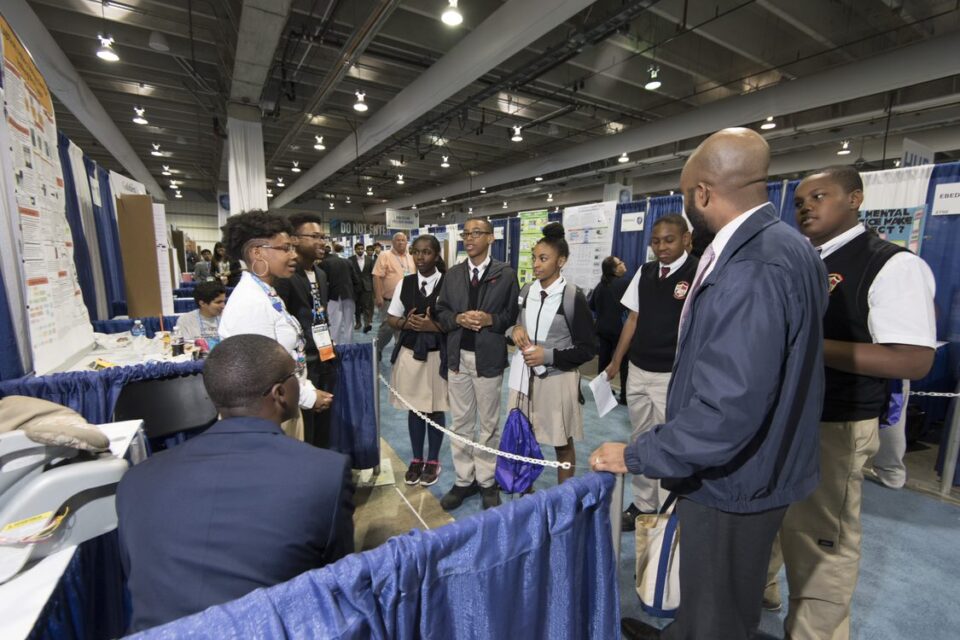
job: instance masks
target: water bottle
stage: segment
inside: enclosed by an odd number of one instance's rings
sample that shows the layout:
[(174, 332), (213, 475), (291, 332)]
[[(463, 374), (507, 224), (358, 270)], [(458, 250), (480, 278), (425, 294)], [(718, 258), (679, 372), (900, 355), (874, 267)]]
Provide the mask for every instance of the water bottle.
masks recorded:
[(134, 321), (133, 325), (130, 331), (131, 337), (135, 339), (141, 337), (145, 337), (145, 329), (140, 319)]
[(171, 355), (174, 357), (179, 356), (184, 354), (184, 346), (185, 344), (183, 335), (179, 328), (180, 327), (175, 327), (171, 333)]

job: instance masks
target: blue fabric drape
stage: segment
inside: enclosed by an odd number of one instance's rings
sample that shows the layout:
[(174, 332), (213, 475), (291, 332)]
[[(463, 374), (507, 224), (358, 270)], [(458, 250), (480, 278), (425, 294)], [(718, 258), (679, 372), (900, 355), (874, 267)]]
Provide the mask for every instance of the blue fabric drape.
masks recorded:
[(178, 314), (192, 311), (198, 308), (196, 301), (192, 298), (174, 298), (174, 312)]
[(120, 556), (118, 533), (114, 531), (87, 541), (80, 545), (28, 637), (29, 640), (96, 640), (121, 637), (129, 625), (130, 617), (129, 597), (126, 591)]
[(85, 157), (84, 161), (90, 178), (90, 190), (99, 189), (101, 206), (93, 205), (101, 254), (101, 261), (109, 308), (113, 315), (121, 315), (126, 313), (125, 280), (113, 196), (109, 181), (109, 172)]
[(336, 345), (338, 369), (337, 386), (332, 392), (335, 399), (331, 411), (329, 448), (351, 457), (353, 468), (360, 469), (372, 468), (378, 465), (380, 460), (379, 438), (377, 433), (374, 392), (373, 368), (373, 345), (369, 343)]
[[(97, 321), (92, 323), (94, 331), (99, 333), (110, 334), (122, 333), (130, 331), (136, 319), (124, 318), (126, 319), (116, 319)], [(145, 330), (145, 336), (152, 339), (157, 333), (161, 331), (160, 319), (156, 317), (148, 317), (146, 318), (140, 318)], [(163, 330), (169, 331), (176, 326), (179, 316), (163, 316)]]
[(800, 180), (793, 180), (788, 182), (785, 195), (782, 200), (784, 205), (780, 208), (780, 219), (794, 228), (797, 228), (794, 203), (794, 197), (796, 189), (799, 184)]
[(271, 588), (257, 590), (240, 599), (134, 636), (143, 639), (287, 637), (350, 640), (411, 640), (415, 638), (473, 639), (546, 638), (557, 640), (619, 637), (619, 594), (609, 518), (613, 476), (593, 473), (439, 528), (393, 537), (380, 547), (349, 557)]
[(509, 252), (507, 261), (514, 270), (518, 269), (520, 244), (520, 231), (521, 229), (519, 216), (508, 219), (507, 231), (509, 240)]
[(96, 372), (69, 372), (0, 382), (0, 397), (19, 395), (45, 399), (68, 407), (76, 411), (92, 424), (100, 424), (112, 421), (114, 407), (123, 387), (130, 382), (153, 379), (160, 379), (196, 373), (203, 369), (203, 360), (182, 363), (158, 362), (126, 367), (115, 367)]
[(500, 219), (492, 221), (494, 229), (502, 229), (503, 239), (495, 239), (491, 248), (491, 254), (494, 259), (501, 261), (506, 261), (507, 257), (507, 233), (508, 219)]
[(779, 212), (781, 209), (781, 203), (784, 192), (784, 186), (783, 181), (774, 181), (767, 184), (768, 201), (773, 204), (774, 208)]
[(66, 217), (70, 228), (73, 242), (73, 254), (75, 266), (84, 302), (91, 320), (100, 319), (98, 314), (93, 272), (94, 266), (91, 259), (83, 228), (79, 203), (69, 153), (70, 139), (61, 132), (58, 132), (58, 148), (63, 174)]
[(189, 290), (191, 293), (187, 295), (192, 295), (192, 290), (196, 287), (198, 283), (193, 281), (189, 282), (185, 281), (180, 282), (178, 290)]
[[(638, 268), (645, 261), (646, 249), (644, 242), (644, 231), (621, 232), (621, 220), (623, 214), (640, 212), (644, 210), (648, 201), (644, 199), (618, 205), (615, 219), (612, 255), (619, 257), (627, 266), (625, 277), (631, 278)], [(645, 230), (647, 225), (645, 217), (644, 226)]]
[(24, 375), (23, 365), (20, 356), (16, 332), (15, 332), (4, 280), (0, 276), (0, 381), (19, 377)]

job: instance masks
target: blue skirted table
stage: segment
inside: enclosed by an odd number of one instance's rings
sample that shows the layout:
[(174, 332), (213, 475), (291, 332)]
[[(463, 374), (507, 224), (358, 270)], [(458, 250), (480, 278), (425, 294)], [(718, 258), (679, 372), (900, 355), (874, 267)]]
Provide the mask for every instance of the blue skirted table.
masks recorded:
[[(136, 319), (125, 318), (123, 319), (117, 319), (93, 321), (92, 325), (95, 332), (107, 334), (113, 334), (129, 332), (133, 325)], [(161, 331), (161, 325), (159, 317), (146, 317), (144, 318), (138, 318), (144, 327), (146, 337), (152, 339), (155, 335)], [(163, 330), (169, 331), (176, 326), (179, 316), (174, 315), (172, 316), (163, 316)]]

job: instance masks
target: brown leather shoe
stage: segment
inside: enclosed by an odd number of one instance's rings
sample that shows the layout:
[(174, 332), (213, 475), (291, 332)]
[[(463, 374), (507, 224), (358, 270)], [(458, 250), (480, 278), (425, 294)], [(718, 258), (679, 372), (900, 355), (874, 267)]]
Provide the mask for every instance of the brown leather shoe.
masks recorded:
[(658, 629), (639, 620), (631, 618), (622, 618), (621, 623), (621, 630), (624, 637), (628, 640), (658, 640), (661, 636), (661, 631)]

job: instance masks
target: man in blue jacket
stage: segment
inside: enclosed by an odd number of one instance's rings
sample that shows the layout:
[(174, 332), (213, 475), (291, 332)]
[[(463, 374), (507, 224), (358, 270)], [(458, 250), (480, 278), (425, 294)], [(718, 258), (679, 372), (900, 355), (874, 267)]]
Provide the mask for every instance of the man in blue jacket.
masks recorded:
[(132, 467), (118, 485), (117, 502), (121, 555), (132, 599), (132, 631), (140, 631), (237, 598), (258, 588), (275, 585), (353, 552), (352, 487), (348, 457), (286, 437), (279, 425), (299, 412), (295, 362), (275, 340), (251, 333), (228, 338), (212, 351), (204, 369), (204, 385), (222, 419), (194, 438)]
[(822, 318), (827, 304), (826, 273), (814, 250), (797, 231), (780, 222), (765, 192), (770, 149), (760, 135), (748, 129), (727, 129), (710, 136), (690, 157), (680, 177), (686, 212), (696, 231), (717, 234), (702, 256), (681, 317), (677, 356), (667, 400), (666, 422), (641, 435), (630, 444), (605, 443), (591, 455), (590, 464), (595, 470), (638, 473), (661, 479), (663, 487), (679, 495), (678, 509), (683, 543), (680, 547), (681, 604), (674, 623), (661, 632), (635, 620), (623, 620), (627, 638), (750, 639), (758, 627), (770, 550), (788, 505), (809, 495), (818, 484), (818, 425), (823, 396)]

